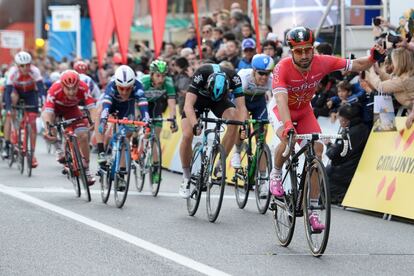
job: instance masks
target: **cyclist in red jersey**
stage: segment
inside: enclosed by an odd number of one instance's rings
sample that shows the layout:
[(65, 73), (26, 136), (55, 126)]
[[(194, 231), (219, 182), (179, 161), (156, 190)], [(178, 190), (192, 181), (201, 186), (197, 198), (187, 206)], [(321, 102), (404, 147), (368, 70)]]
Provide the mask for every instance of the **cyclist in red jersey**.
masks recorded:
[[(362, 71), (368, 69), (377, 61), (385, 58), (385, 51), (380, 45), (376, 45), (371, 49), (370, 56), (353, 60), (349, 60), (332, 56), (314, 54), (314, 34), (310, 29), (303, 27), (296, 27), (289, 31), (286, 37), (286, 40), (292, 52), (292, 56), (284, 58), (278, 63), (273, 72), (273, 78), (272, 91), (276, 101), (276, 105), (273, 110), (277, 119), (274, 124), (274, 128), (281, 142), (275, 150), (275, 164), (270, 177), (270, 190), (273, 195), (277, 197), (281, 197), (285, 194), (282, 184), (282, 167), (287, 158), (283, 158), (282, 154), (288, 142), (287, 137), (290, 130), (294, 130), (297, 134), (316, 133), (320, 133), (321, 129), (314, 115), (310, 102), (315, 93), (316, 88), (323, 77), (333, 71)], [(317, 213), (313, 213), (309, 215), (311, 227), (315, 230), (322, 230), (326, 227), (320, 223)], [(320, 143), (315, 143), (315, 154), (321, 159), (323, 151), (323, 145)], [(313, 188), (316, 194), (311, 194), (311, 198), (317, 202), (318, 198), (318, 190)], [(294, 121), (298, 124), (296, 126), (292, 125)]]
[[(54, 124), (56, 116), (62, 116), (64, 120), (80, 117), (83, 115), (78, 106), (81, 101), (90, 112), (91, 118), (95, 118), (96, 115), (95, 100), (91, 95), (88, 85), (80, 80), (77, 72), (73, 70), (67, 70), (62, 73), (59, 81), (55, 82), (48, 91), (46, 100), (42, 114), (44, 125), (47, 126), (47, 123)], [(92, 185), (95, 181), (89, 169), (89, 160), (90, 155), (89, 148), (89, 124), (86, 118), (72, 124), (72, 127), (77, 136), (81, 153), (84, 159), (84, 164), (87, 178), (89, 185)], [(45, 138), (51, 141), (56, 141), (56, 130), (52, 130), (53, 136), (49, 136), (49, 130), (46, 129), (44, 134)]]

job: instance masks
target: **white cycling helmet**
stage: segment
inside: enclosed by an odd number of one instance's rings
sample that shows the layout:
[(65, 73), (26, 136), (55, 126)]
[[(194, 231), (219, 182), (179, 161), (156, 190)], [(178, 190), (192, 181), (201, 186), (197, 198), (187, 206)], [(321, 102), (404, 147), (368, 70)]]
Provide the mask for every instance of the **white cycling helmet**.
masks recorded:
[(122, 65), (116, 69), (114, 77), (115, 77), (115, 82), (117, 86), (124, 87), (130, 87), (134, 85), (136, 76), (135, 77), (135, 73), (132, 68), (126, 65)]
[(55, 71), (51, 73), (49, 77), (51, 82), (53, 83), (59, 80), (60, 79), (60, 75), (61, 75), (59, 72)]
[(30, 64), (32, 60), (31, 55), (29, 53), (24, 51), (20, 51), (15, 55), (14, 60), (17, 65), (21, 65)]

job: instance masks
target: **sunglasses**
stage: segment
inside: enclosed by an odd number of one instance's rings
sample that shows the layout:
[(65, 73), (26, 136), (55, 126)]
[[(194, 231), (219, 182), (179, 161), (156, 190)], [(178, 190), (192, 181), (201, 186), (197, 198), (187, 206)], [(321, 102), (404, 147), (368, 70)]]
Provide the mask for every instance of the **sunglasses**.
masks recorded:
[(123, 91), (121, 92), (125, 92), (129, 91), (132, 87), (125, 87), (117, 86), (117, 90), (120, 92)]
[(271, 72), (270, 71), (266, 71), (256, 70), (257, 73), (261, 76), (266, 76), (270, 75)]
[(300, 55), (304, 55), (302, 54), (308, 55), (312, 53), (314, 49), (314, 47), (312, 46), (308, 47), (303, 47), (293, 48), (292, 50), (293, 54)]
[(31, 64), (22, 64), (17, 66), (21, 67), (20, 68), (30, 67)]

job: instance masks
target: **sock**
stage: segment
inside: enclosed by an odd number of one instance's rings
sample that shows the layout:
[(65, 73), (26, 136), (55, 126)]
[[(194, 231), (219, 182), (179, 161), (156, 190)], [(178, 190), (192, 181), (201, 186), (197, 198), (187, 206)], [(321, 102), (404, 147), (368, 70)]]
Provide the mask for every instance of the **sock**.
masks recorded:
[(317, 199), (310, 199), (310, 205), (314, 207), (317, 207), (319, 204), (319, 200)]
[(236, 143), (236, 152), (240, 154), (242, 150), (242, 144), (237, 145)]
[(183, 168), (183, 174), (184, 178), (185, 178), (189, 179), (191, 176), (190, 168)]
[(100, 153), (105, 152), (104, 148), (104, 144), (102, 143), (98, 143), (97, 145), (98, 149), (98, 153)]
[(271, 174), (276, 175), (274, 174), (278, 175), (281, 175), (282, 173), (282, 169), (281, 168), (273, 167), (271, 173)]

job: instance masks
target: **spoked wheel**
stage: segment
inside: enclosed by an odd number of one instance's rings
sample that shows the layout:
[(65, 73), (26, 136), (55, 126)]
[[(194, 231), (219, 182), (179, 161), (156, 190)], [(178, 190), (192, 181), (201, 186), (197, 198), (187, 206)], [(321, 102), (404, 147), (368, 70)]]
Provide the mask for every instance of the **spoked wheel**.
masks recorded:
[(9, 157), (8, 164), (9, 167), (13, 167), (12, 166), (15, 161), (17, 161), (18, 157), (18, 151), (16, 151), (16, 146), (14, 144), (10, 144), (9, 146), (8, 153)]
[(239, 208), (242, 209), (246, 206), (248, 198), (249, 192), (249, 179), (248, 175), (249, 171), (249, 165), (247, 151), (247, 145), (248, 144), (244, 143), (241, 145), (242, 149), (242, 150), (240, 154), (241, 156), (241, 166), (240, 168), (234, 169), (235, 173), (233, 179), (235, 190), (236, 201)]
[(25, 137), (26, 141), (26, 157), (27, 165), (26, 169), (28, 177), (31, 177), (32, 173), (32, 169), (33, 153), (33, 146), (31, 143), (31, 127), (28, 123), (26, 126), (26, 133)]
[[(157, 136), (154, 135), (153, 139), (151, 139), (151, 148), (148, 149), (146, 153), (150, 155), (148, 162), (150, 166), (149, 169), (149, 179), (151, 186), (151, 191), (153, 196), (156, 197), (158, 193), (160, 188), (162, 169), (162, 156), (160, 142)], [(153, 152), (148, 152), (151, 151)]]
[(66, 143), (64, 148), (65, 152), (65, 166), (64, 170), (66, 170), (66, 174), (68, 178), (72, 183), (75, 193), (76, 196), (79, 197), (81, 196), (81, 192), (80, 188), (79, 177), (75, 174), (74, 167), (73, 168), (74, 161), (72, 158), (71, 152), (70, 150), (69, 143)]
[(115, 172), (114, 185), (114, 191), (115, 203), (118, 208), (122, 208), (126, 200), (128, 191), (130, 178), (131, 168), (131, 161), (129, 144), (127, 143), (126, 138), (122, 138), (120, 145), (116, 154), (118, 160), (122, 160), (121, 155), (124, 155), (125, 165), (125, 171), (119, 171)]
[(141, 159), (132, 161), (131, 169), (132, 171), (136, 187), (138, 192), (142, 192), (144, 186), (145, 180), (145, 172), (144, 163), (143, 165), (144, 160), (140, 158)]
[(187, 199), (187, 209), (190, 216), (194, 216), (197, 211), (200, 202), (202, 190), (201, 192), (201, 186), (203, 181), (202, 172), (203, 172), (202, 167), (202, 154), (201, 149), (202, 145), (200, 141), (194, 146), (193, 151), (192, 158), (190, 167), (191, 175), (188, 185), (190, 191), (190, 195)]
[[(329, 186), (326, 173), (325, 168), (321, 161), (315, 158), (311, 164), (310, 169), (307, 173), (306, 181), (304, 187), (304, 200), (303, 204), (304, 208), (304, 218), (306, 235), (311, 252), (314, 256), (319, 257), (323, 254), (326, 248), (328, 241), (330, 226), (330, 210), (331, 212)], [(318, 217), (320, 223), (324, 225), (324, 229), (313, 229), (310, 223), (310, 219), (316, 219), (310, 217), (311, 214)]]
[[(106, 161), (108, 162), (103, 169), (101, 166), (98, 171), (100, 185), (101, 187), (101, 198), (103, 203), (107, 203), (108, 199), (109, 199), (112, 183), (112, 167), (111, 165), (112, 161)], [(106, 152), (106, 156), (108, 156), (111, 149), (109, 145), (108, 148)]]
[(211, 171), (209, 173), (207, 184), (207, 194), (206, 198), (207, 212), (208, 218), (210, 222), (215, 222), (220, 212), (221, 207), (224, 194), (225, 187), (226, 181), (226, 165), (225, 161), (226, 157), (225, 152), (223, 146), (220, 144), (213, 149), (210, 162)]
[(297, 190), (297, 183), (298, 179), (295, 179), (293, 172), (287, 171), (283, 176), (283, 185), (285, 192), (285, 196), (281, 198), (272, 197), (271, 209), (273, 213), (272, 218), (274, 223), (275, 231), (279, 241), (282, 246), (287, 247), (290, 243), (292, 239), (295, 227), (296, 217), (295, 206)]
[(91, 201), (91, 198), (89, 186), (87, 179), (85, 168), (83, 164), (83, 159), (80, 152), (78, 143), (76, 138), (75, 137), (71, 137), (74, 151), (77, 165), (78, 167), (79, 177), (83, 185), (84, 190), (86, 199), (88, 202)]
[(18, 168), (21, 174), (25, 173), (24, 172), (24, 169), (25, 155), (23, 147), (23, 141), (24, 131), (23, 129), (19, 129), (18, 134), (18, 155), (17, 153), (18, 159)]
[(269, 148), (267, 144), (263, 144), (263, 147), (259, 154), (257, 160), (255, 173), (256, 185), (255, 189), (256, 203), (259, 213), (265, 214), (269, 206), (271, 196), (270, 195), (269, 186), (270, 178), (270, 174), (272, 166), (271, 153)]

